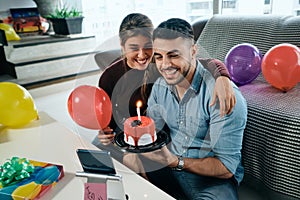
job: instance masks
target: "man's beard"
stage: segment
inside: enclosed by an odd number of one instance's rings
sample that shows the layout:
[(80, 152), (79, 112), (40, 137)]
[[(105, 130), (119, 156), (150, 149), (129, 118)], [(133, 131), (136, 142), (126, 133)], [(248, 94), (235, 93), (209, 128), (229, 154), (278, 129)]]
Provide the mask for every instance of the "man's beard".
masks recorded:
[(190, 64), (187, 70), (182, 73), (181, 74), (179, 78), (179, 79), (174, 82), (170, 81), (167, 80), (169, 79), (165, 79), (168, 84), (171, 85), (176, 85), (180, 83), (186, 79), (186, 78), (189, 73), (191, 68), (191, 64)]

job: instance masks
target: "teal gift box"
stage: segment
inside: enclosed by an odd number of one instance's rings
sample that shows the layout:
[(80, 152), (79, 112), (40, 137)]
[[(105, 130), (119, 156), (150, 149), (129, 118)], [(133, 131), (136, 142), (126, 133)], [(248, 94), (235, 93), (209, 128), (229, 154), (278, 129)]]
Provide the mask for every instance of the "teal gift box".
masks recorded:
[(63, 166), (50, 163), (36, 161), (23, 158), (13, 157), (12, 159), (6, 160), (4, 164), (0, 168), (0, 200), (29, 200), (38, 199), (42, 196), (48, 191), (55, 186), (58, 181), (62, 179), (64, 175)]

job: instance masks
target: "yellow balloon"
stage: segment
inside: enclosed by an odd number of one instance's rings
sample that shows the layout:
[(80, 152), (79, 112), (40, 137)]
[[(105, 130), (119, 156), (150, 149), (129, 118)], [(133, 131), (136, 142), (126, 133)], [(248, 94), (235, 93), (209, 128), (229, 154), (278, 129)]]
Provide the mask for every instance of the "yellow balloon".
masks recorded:
[(3, 126), (12, 127), (16, 127), (14, 128), (20, 127), (26, 125), (32, 121), (38, 119), (38, 112), (36, 108), (35, 104), (29, 92), (23, 87), (17, 84), (9, 82), (0, 82), (0, 122)]
[(15, 31), (12, 26), (9, 25), (4, 23), (0, 23), (0, 29), (4, 30), (7, 41), (19, 40), (21, 39), (17, 33)]
[(13, 191), (12, 196), (14, 200), (35, 199), (34, 198), (40, 193), (41, 189), (41, 184), (36, 184), (35, 182), (31, 182), (25, 185), (20, 186), (15, 190)]

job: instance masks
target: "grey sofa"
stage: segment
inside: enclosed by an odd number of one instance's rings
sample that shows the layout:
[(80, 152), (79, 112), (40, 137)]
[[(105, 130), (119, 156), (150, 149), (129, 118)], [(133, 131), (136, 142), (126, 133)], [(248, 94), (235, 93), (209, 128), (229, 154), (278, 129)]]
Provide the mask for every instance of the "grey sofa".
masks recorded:
[[(263, 199), (278, 200), (282, 200), (287, 199), (291, 200), (300, 198), (300, 91), (300, 85), (285, 93), (274, 88), (266, 82), (261, 73), (254, 81), (249, 84), (239, 87), (247, 101), (248, 107), (248, 119), (244, 135), (243, 146), (243, 164), (245, 168), (245, 176), (242, 184), (253, 188), (258, 192)], [(238, 15), (215, 15), (210, 18), (201, 18), (192, 23), (195, 34), (199, 52), (198, 57), (213, 57), (223, 61), (228, 51), (234, 46), (244, 42), (253, 44), (260, 50), (263, 56), (271, 47), (281, 43), (290, 43), (300, 47), (300, 17), (267, 15), (258, 15), (248, 16)], [(103, 70), (107, 66), (115, 59), (120, 56), (120, 50), (115, 50), (112, 56), (112, 52), (104, 52), (94, 56), (99, 66)]]
[[(300, 91), (300, 85), (285, 93), (274, 88), (266, 82), (261, 73), (252, 83), (239, 87), (247, 101), (248, 107), (248, 119), (244, 135), (243, 146), (243, 164), (245, 168), (245, 177), (242, 183), (257, 189), (265, 199), (275, 200), (276, 199), (300, 199)], [(212, 57), (217, 58), (223, 61), (227, 53), (233, 46), (244, 42), (253, 44), (261, 51), (263, 55), (272, 47), (278, 44), (285, 43), (290, 43), (300, 47), (300, 16), (295, 17), (291, 16), (258, 15), (256, 16), (232, 16), (216, 15), (209, 19), (201, 18), (193, 23), (194, 30), (197, 35), (196, 41), (199, 49), (199, 57)]]

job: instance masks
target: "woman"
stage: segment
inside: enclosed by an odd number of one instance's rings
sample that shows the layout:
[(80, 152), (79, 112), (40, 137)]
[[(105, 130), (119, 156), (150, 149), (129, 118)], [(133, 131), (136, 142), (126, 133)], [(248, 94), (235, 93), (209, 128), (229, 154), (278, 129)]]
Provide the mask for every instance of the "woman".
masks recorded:
[[(123, 57), (115, 62), (106, 69), (101, 76), (99, 82), (99, 87), (105, 90), (111, 99), (113, 107), (113, 116), (109, 126), (99, 131), (98, 135), (92, 143), (101, 149), (105, 149), (111, 151), (112, 156), (123, 163), (123, 153), (112, 144), (115, 134), (123, 130), (123, 123), (129, 116), (136, 116), (136, 102), (140, 100), (142, 101), (141, 113), (144, 115), (147, 107), (147, 99), (152, 89), (152, 85), (160, 75), (152, 61), (153, 52), (152, 47), (152, 39), (153, 25), (150, 19), (145, 15), (138, 13), (134, 13), (126, 16), (121, 23), (119, 31), (120, 44), (122, 49)], [(221, 114), (230, 113), (235, 104), (235, 96), (231, 84), (228, 71), (223, 63), (217, 60), (209, 60), (208, 69), (214, 76), (216, 80), (214, 95), (211, 105), (215, 105), (217, 97), (219, 99)]]

